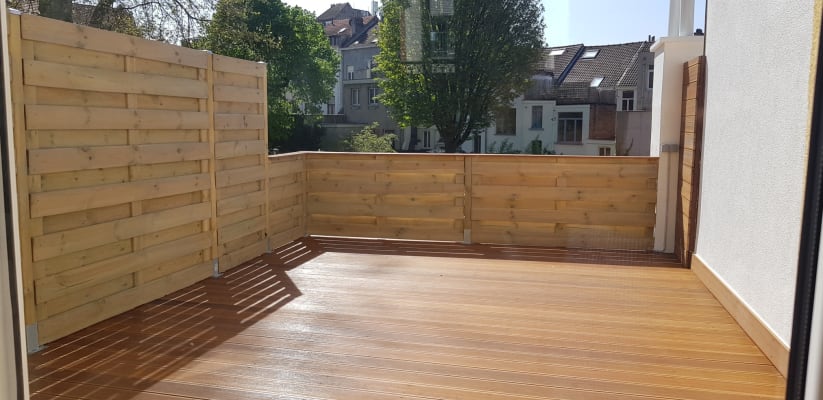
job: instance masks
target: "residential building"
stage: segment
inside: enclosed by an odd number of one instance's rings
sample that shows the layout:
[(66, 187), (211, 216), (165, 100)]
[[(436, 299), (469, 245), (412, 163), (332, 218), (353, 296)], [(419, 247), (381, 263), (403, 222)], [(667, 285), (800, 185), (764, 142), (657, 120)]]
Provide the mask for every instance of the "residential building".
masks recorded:
[(378, 29), (375, 25), (361, 41), (357, 41), (346, 47), (340, 49), (341, 57), (341, 65), (342, 101), (340, 113), (344, 115), (344, 120), (328, 120), (324, 125), (326, 133), (323, 145), (323, 150), (340, 150), (340, 142), (352, 133), (359, 131), (364, 127), (373, 123), (378, 123), (377, 134), (398, 134), (398, 144), (402, 143), (404, 134), (389, 115), (387, 108), (376, 99), (380, 92), (375, 73), (376, 64), (375, 59), (379, 52), (378, 41)]
[[(652, 54), (649, 50), (652, 38), (646, 41), (600, 46), (587, 46), (582, 44), (545, 48), (540, 63), (536, 66), (531, 87), (515, 99), (510, 106), (496, 112), (495, 123), (477, 137), (465, 143), (460, 149), (465, 152), (489, 152), (512, 151), (537, 154), (592, 155), (629, 155), (633, 156), (648, 155), (651, 126), (651, 111), (654, 63)], [(408, 129), (403, 148), (412, 151), (442, 151), (442, 144), (435, 128)]]
[[(349, 3), (332, 4), (330, 8), (315, 19), (324, 26), (324, 30), (331, 46), (342, 56), (341, 50), (355, 44), (365, 43), (369, 40), (369, 32), (376, 27), (379, 21), (377, 17), (377, 1), (372, 4), (372, 12), (352, 8)], [(327, 126), (331, 131), (330, 138), (325, 139), (326, 149), (337, 149), (336, 138), (344, 132), (347, 133), (361, 125), (347, 123), (347, 118), (343, 113), (346, 98), (344, 94), (343, 83), (346, 73), (343, 62), (338, 70), (333, 95), (326, 103), (319, 108), (324, 115), (324, 122), (334, 126)]]
[[(345, 20), (349, 20), (353, 18), (361, 18), (373, 15), (370, 11), (355, 9), (348, 3), (337, 3), (331, 5), (329, 9), (316, 17), (316, 20), (325, 26), (333, 24), (334, 21)], [(376, 4), (375, 0), (374, 4)]]
[(575, 155), (646, 155), (650, 132), (652, 91), (649, 79), (653, 64), (648, 41), (599, 46), (576, 45), (547, 48), (532, 80), (532, 86), (514, 101), (510, 109), (499, 111), (495, 125), (486, 134), (487, 150), (499, 151), (502, 144), (507, 142), (513, 149), (529, 153), (541, 153)]

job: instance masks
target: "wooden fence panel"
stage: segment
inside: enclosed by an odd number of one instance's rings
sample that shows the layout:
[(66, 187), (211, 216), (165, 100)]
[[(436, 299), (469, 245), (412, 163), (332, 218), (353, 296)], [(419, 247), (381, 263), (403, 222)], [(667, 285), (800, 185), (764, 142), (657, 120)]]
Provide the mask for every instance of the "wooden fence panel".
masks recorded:
[[(218, 161), (230, 161), (233, 154), (266, 156), (265, 135), (258, 133), (255, 142), (223, 140), (216, 145), (213, 126), (218, 123), (229, 129), (236, 114), (214, 116), (215, 97), (236, 100), (248, 100), (250, 95), (260, 95), (255, 103), (265, 103), (264, 82), (254, 90), (220, 81), (222, 72), (212, 72), (213, 56), (207, 53), (28, 15), (9, 15), (9, 40), (15, 129), (14, 134), (26, 324), (36, 329), (38, 343), (46, 343), (212, 275), (218, 249), (216, 240), (218, 231), (216, 181), (227, 187), (244, 178), (232, 175), (228, 168), (214, 179)], [(217, 64), (230, 71), (259, 70), (259, 64), (222, 58)], [(225, 225), (228, 236), (235, 238), (243, 234), (239, 226)], [(259, 115), (252, 115), (248, 124), (259, 128)], [(220, 86), (221, 95), (214, 95), (215, 73)], [(239, 263), (236, 253), (223, 253)]]
[(701, 56), (683, 64), (683, 84), (682, 113), (683, 117), (680, 136), (680, 161), (678, 169), (678, 194), (676, 218), (675, 241), (675, 253), (684, 265), (690, 266), (696, 243), (697, 219), (699, 200), (699, 191), (700, 169), (702, 154), (705, 75), (705, 57)]
[(306, 189), (305, 154), (271, 156), (269, 160), (268, 179), (269, 190), (267, 202), (269, 207), (268, 222), (269, 248), (275, 249), (291, 242), (296, 239), (306, 235)]
[(611, 157), (499, 156), (471, 156), (472, 179), (471, 192), (471, 236), (473, 242), (548, 246), (553, 247), (645, 250), (652, 249), (655, 215), (657, 160), (650, 158)]
[(463, 155), (416, 155), (311, 153), (306, 156), (308, 233), (321, 235), (454, 241), (463, 241), (464, 217), (463, 208), (465, 195)]
[(217, 225), (217, 251), (220, 272), (225, 271), (265, 252), (267, 248), (268, 213), (267, 208), (267, 174), (266, 69), (265, 64), (249, 62), (215, 55), (213, 59), (213, 84), (216, 174), (215, 172)]

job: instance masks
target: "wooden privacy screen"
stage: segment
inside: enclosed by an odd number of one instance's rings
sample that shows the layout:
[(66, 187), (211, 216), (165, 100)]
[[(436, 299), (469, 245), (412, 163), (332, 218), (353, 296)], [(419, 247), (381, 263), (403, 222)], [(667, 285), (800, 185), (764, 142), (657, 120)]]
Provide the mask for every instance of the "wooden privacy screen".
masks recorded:
[(266, 171), (267, 167), (266, 92), (266, 65), (214, 55), (213, 67), (214, 75), (214, 113), (217, 202), (217, 235), (219, 266), (221, 272), (266, 252)]
[(699, 194), (700, 164), (702, 156), (703, 128), (705, 72), (705, 57), (700, 56), (684, 64), (684, 81), (682, 111), (683, 115), (680, 138), (680, 159), (678, 184), (679, 194), (677, 203), (675, 253), (683, 265), (690, 266), (696, 243), (697, 219)]
[(502, 243), (559, 247), (644, 250), (652, 250), (656, 199), (657, 159), (620, 157), (573, 157), (471, 156), (472, 169), (471, 234), (473, 242)]
[(311, 153), (306, 155), (308, 233), (321, 235), (429, 240), (463, 241), (463, 232), (465, 187), (464, 157), (456, 155), (410, 155), (323, 153)]
[[(263, 184), (266, 164), (265, 109), (265, 66), (155, 42), (28, 15), (9, 16), (9, 40), (15, 127), (15, 142), (26, 323), (37, 328), (37, 341), (42, 344), (213, 275), (214, 259), (220, 256), (222, 270), (263, 253), (266, 229)], [(244, 203), (235, 210), (226, 205), (240, 194)], [(246, 200), (259, 193), (256, 211)], [(254, 219), (257, 227), (245, 225), (246, 219)]]
[(587, 248), (650, 250), (653, 245), (658, 162), (656, 158), (604, 157), (573, 157), (470, 155), (370, 155), (327, 153), (306, 153), (308, 233), (321, 235), (459, 241)]
[(268, 227), (270, 248), (275, 249), (292, 241), (296, 238), (306, 235), (306, 221), (305, 154), (280, 155), (270, 158), (268, 178), (268, 196), (269, 218)]

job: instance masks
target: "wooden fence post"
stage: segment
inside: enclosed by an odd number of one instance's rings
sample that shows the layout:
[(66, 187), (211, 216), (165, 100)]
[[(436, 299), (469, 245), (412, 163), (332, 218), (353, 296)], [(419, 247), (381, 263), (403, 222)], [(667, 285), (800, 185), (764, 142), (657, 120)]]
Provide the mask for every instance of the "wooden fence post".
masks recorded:
[(13, 108), (13, 129), (12, 140), (9, 144), (13, 149), (14, 165), (16, 180), (16, 185), (18, 217), (19, 253), (23, 286), (24, 313), (26, 328), (26, 344), (28, 352), (33, 352), (39, 350), (39, 336), (37, 326), (38, 321), (34, 293), (34, 278), (31, 237), (31, 224), (29, 199), (30, 183), (28, 179), (27, 148), (25, 117), (25, 92), (23, 80), (23, 46), (21, 28), (22, 19), (20, 15), (11, 13), (8, 20), (8, 36), (11, 89)]
[(464, 205), (464, 244), (472, 244), (472, 199), (473, 169), (473, 160), (474, 156), (468, 155), (464, 157), (464, 183), (465, 189), (463, 205)]
[(211, 216), (209, 225), (212, 243), (210, 256), (213, 263), (213, 277), (218, 277), (221, 275), (219, 269), (218, 233), (217, 214), (217, 196), (216, 173), (215, 103), (214, 94), (214, 70), (213, 65), (214, 55), (208, 50), (209, 55), (207, 59), (206, 77), (208, 86), (208, 96), (206, 102), (206, 108), (209, 115), (209, 123), (208, 138), (210, 150), (209, 168), (210, 182), (210, 194)]

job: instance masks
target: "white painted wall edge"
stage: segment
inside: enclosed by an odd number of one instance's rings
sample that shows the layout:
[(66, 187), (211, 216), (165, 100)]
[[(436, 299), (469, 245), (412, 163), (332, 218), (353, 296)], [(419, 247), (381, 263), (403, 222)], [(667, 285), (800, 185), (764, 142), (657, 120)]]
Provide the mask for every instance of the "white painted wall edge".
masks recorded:
[(790, 348), (790, 344), (787, 340), (779, 336), (776, 332), (740, 295), (709, 263), (698, 254), (694, 254), (692, 255), (700, 260), (700, 261), (714, 276), (731, 294), (735, 296), (737, 301), (754, 317), (756, 318), (758, 323), (763, 327), (777, 340), (786, 348)]
[(760, 315), (753, 312), (752, 307), (741, 298), (736, 291), (732, 290), (728, 283), (719, 277), (715, 270), (709, 267), (702, 258), (696, 255), (692, 255), (691, 269), (694, 274), (717, 300), (761, 351), (784, 377), (788, 376), (788, 369), (790, 354), (790, 350), (784, 339), (780, 338), (770, 326), (765, 323)]

